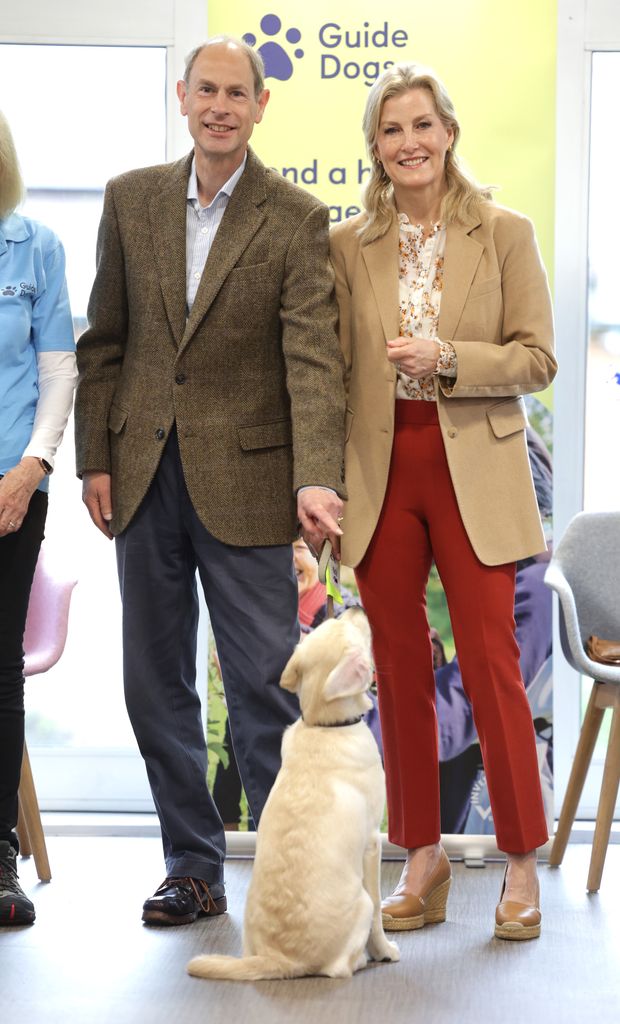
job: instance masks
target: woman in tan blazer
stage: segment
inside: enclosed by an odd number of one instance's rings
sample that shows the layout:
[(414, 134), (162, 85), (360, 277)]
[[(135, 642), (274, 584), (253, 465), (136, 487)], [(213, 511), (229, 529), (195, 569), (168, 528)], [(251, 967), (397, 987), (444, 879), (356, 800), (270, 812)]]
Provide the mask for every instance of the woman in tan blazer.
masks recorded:
[(545, 544), (527, 456), (523, 394), (545, 388), (555, 375), (550, 294), (530, 221), (500, 206), (462, 171), (454, 151), (461, 131), (445, 88), (426, 68), (405, 64), (390, 67), (370, 90), (363, 125), (373, 170), (364, 197), (366, 212), (333, 228), (332, 253), (340, 312), (340, 336), (346, 364), (347, 410), (345, 472), (349, 497), (343, 525), (342, 559), (353, 567), (373, 631), (386, 770), (390, 840), (409, 850), (399, 886), (383, 906), (385, 928), (405, 930), (444, 919), (452, 872), (440, 840), (438, 755), (434, 676), (424, 591), (434, 559), (446, 592), (464, 685), (472, 703), (488, 780), (498, 845), (507, 855), (507, 871), (496, 915), (495, 934), (503, 938), (534, 938), (541, 932), (535, 849), (548, 839), (539, 781), (532, 720), (520, 672), (513, 617), (515, 561), (544, 550)]

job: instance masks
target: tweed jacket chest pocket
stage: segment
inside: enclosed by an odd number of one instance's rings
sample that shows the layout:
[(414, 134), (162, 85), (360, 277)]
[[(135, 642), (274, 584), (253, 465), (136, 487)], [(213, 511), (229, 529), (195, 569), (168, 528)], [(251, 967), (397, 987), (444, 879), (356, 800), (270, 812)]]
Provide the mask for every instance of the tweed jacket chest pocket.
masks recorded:
[(264, 321), (275, 268), (270, 261), (261, 263), (234, 267), (229, 273), (221, 289), (213, 309), (212, 314), (225, 313), (229, 315), (231, 307), (236, 311), (236, 316), (243, 319), (244, 330), (251, 330)]

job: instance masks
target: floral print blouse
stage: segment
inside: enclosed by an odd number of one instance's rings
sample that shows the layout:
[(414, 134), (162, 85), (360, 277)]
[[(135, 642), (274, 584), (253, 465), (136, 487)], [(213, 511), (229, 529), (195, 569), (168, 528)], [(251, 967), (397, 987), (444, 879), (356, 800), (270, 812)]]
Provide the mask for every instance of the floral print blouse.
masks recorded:
[(457, 360), (456, 353), (450, 344), (437, 339), (437, 333), (443, 282), (443, 270), (447, 228), (439, 223), (434, 224), (432, 232), (425, 241), (423, 226), (411, 224), (406, 214), (400, 213), (399, 217), (399, 285), (400, 333), (402, 337), (420, 337), (439, 340), (440, 352), (435, 373), (427, 377), (415, 379), (402, 372), (398, 372), (396, 398), (404, 399), (436, 401), (434, 377), (439, 374), (455, 378), (457, 374)]

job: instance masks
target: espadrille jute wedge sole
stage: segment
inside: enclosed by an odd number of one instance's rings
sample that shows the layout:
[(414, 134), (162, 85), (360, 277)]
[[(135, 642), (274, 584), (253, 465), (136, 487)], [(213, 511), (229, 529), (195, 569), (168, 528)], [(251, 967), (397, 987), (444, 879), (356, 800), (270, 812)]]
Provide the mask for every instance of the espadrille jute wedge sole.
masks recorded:
[(541, 935), (541, 923), (528, 926), (515, 921), (507, 921), (503, 923), (495, 925), (495, 936), (504, 939), (519, 941), (537, 938)]
[(439, 923), (445, 921), (447, 902), (452, 878), (449, 859), (442, 849), (442, 856), (435, 870), (427, 883), (428, 889), (419, 895), (403, 892), (390, 896), (382, 903), (382, 919), (384, 930), (391, 931), (417, 930), (430, 923)]

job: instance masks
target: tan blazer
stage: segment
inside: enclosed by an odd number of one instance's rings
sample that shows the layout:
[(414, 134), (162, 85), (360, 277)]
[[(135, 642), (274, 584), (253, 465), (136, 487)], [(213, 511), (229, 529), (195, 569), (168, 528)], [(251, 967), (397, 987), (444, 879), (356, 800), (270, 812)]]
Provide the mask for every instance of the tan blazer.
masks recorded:
[[(456, 382), (442, 377), (436, 383), (438, 413), (452, 479), (464, 525), (476, 553), (484, 564), (504, 564), (544, 550), (545, 543), (534, 491), (525, 438), (526, 415), (522, 395), (546, 388), (555, 375), (552, 311), (547, 281), (531, 223), (523, 216), (490, 203), (483, 206), (479, 218), (447, 229), (444, 274), (438, 337), (453, 344), (459, 361)], [(349, 496), (344, 519), (343, 562), (354, 567), (360, 562), (373, 535), (385, 496), (393, 437), (396, 371), (386, 358), (385, 341), (399, 336), (398, 225), (396, 216), (386, 236), (362, 247), (357, 234), (364, 214), (335, 226), (331, 233), (331, 253), (340, 312), (340, 338), (345, 360), (346, 414), (345, 477)]]
[(190, 316), (186, 319), (186, 196), (192, 155), (176, 163), (129, 172), (108, 183), (99, 235), (97, 273), (89, 307), (89, 327), (78, 342), (79, 380), (75, 412), (78, 474), (93, 469), (112, 473), (113, 533), (122, 532), (136, 512), (156, 472), (165, 442), (175, 421), (185, 478), (196, 513), (210, 532), (225, 543), (251, 546), (289, 543), (296, 534), (295, 490), (305, 484), (327, 484), (344, 496), (342, 460), (344, 405), (341, 356), (336, 331), (336, 307), (328, 255), (328, 210), (323, 204), (266, 167), (249, 151), (247, 165), (231, 197), (211, 249)]

